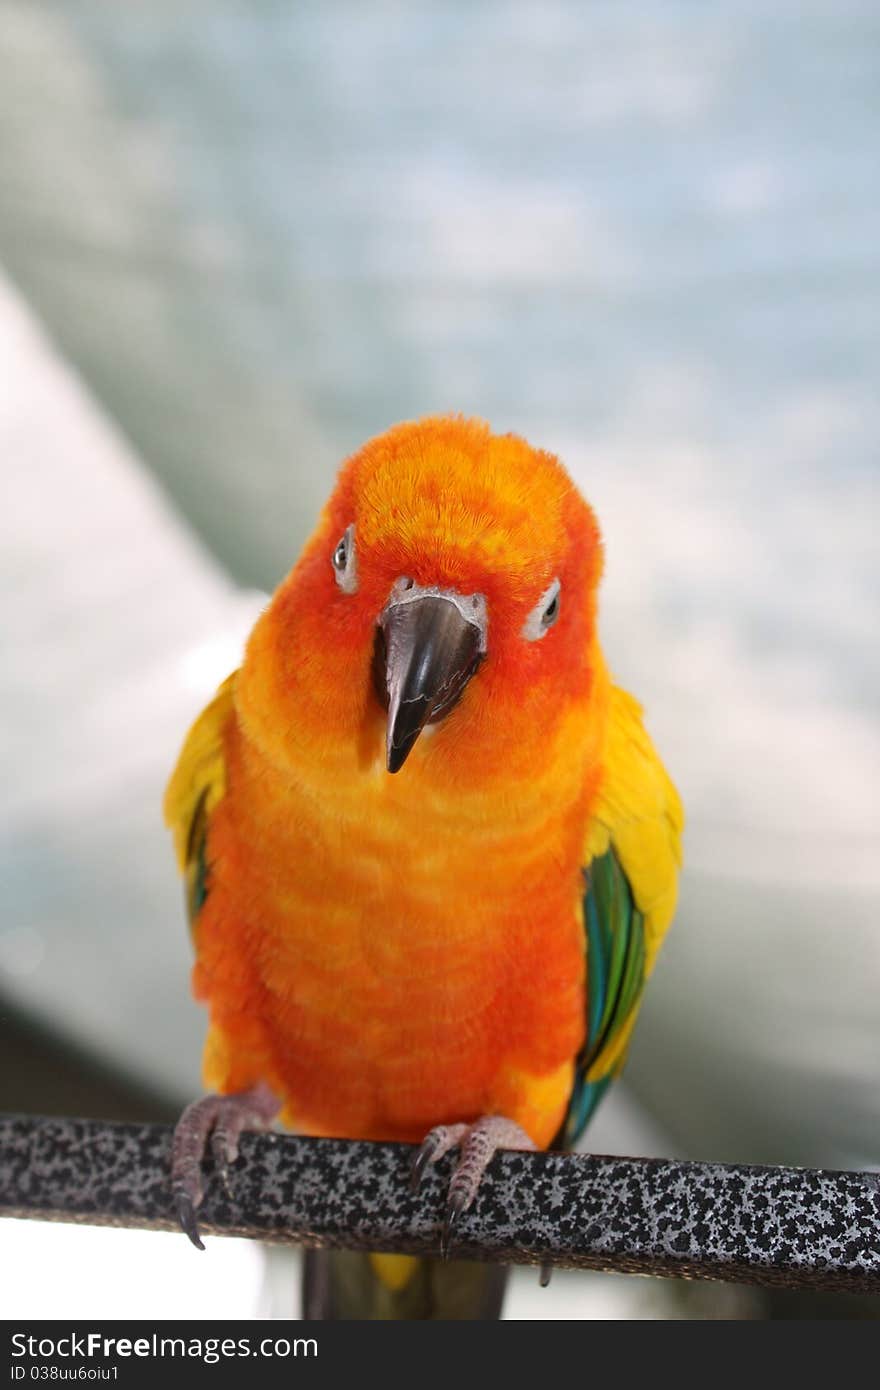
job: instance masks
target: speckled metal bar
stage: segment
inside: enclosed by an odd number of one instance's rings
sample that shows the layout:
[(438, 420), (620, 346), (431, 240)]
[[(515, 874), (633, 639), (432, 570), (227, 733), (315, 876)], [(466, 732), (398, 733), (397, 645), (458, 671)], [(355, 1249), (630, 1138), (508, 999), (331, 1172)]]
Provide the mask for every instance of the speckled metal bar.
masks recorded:
[[(880, 1293), (880, 1174), (535, 1153), (506, 1153), (494, 1159), (473, 1208), (461, 1218), (452, 1254), (459, 1257), (623, 1272)], [(304, 1139), (274, 1134), (244, 1136), (228, 1194), (210, 1171), (199, 1219), (203, 1233), (323, 1246), (437, 1254), (450, 1159), (427, 1174), (419, 1194), (409, 1192), (408, 1176), (413, 1150), (404, 1145)], [(167, 1127), (0, 1115), (0, 1216), (168, 1230), (176, 1228), (168, 1177), (171, 1130)]]

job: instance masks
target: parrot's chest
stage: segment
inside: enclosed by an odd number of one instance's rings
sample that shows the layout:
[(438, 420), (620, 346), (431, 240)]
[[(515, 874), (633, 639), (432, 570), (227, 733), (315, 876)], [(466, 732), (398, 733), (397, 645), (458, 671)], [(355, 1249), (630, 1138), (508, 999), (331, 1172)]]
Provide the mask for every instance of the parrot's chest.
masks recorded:
[(238, 922), (235, 948), (248, 956), (241, 966), (256, 974), (267, 1048), (282, 1062), (289, 1117), (303, 1129), (378, 1137), (415, 1137), (432, 1124), (496, 1109), (515, 1118), (549, 1087), (545, 1108), (558, 1124), (584, 1025), (584, 939), (580, 905), (583, 828), (547, 814), (546, 804), (531, 820), (521, 809), (510, 823), (440, 800), (382, 796), (386, 783), (379, 782), (376, 796), (362, 796), (359, 816), (304, 795), (259, 811), (232, 797), (218, 815), (211, 898), (223, 898), (226, 923)]

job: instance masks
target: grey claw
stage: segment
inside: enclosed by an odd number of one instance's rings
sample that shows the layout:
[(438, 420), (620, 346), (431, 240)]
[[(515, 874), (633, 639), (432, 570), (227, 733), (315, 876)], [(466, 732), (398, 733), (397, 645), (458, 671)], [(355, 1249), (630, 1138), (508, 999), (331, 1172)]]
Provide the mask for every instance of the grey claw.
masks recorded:
[(429, 1135), (419, 1149), (412, 1163), (410, 1174), (410, 1191), (414, 1193), (418, 1191), (425, 1172), (429, 1165), (438, 1146), (438, 1141), (435, 1136)]
[(465, 1194), (461, 1192), (454, 1192), (450, 1195), (447, 1205), (444, 1223), (441, 1234), (440, 1249), (442, 1259), (448, 1259), (451, 1243), (451, 1239), (457, 1227), (462, 1213), (468, 1204)]
[(543, 1262), (540, 1267), (539, 1284), (540, 1288), (546, 1288), (550, 1284), (553, 1271), (553, 1265), (549, 1262)]
[(195, 1206), (191, 1197), (186, 1192), (179, 1192), (176, 1196), (176, 1205), (179, 1222), (182, 1229), (196, 1248), (203, 1251), (205, 1248), (200, 1236), (195, 1213)]

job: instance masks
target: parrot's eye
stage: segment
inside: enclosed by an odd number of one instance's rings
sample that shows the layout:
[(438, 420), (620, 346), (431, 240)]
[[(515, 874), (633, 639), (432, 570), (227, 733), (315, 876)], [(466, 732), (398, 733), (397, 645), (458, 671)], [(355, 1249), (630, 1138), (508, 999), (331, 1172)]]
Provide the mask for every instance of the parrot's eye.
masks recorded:
[(337, 582), (342, 590), (347, 593), (354, 593), (357, 589), (357, 571), (354, 532), (354, 524), (348, 527), (338, 543), (333, 553), (332, 562)]
[(544, 636), (557, 620), (560, 612), (560, 603), (561, 585), (559, 579), (554, 579), (530, 614), (522, 630), (522, 634), (527, 640), (534, 641)]

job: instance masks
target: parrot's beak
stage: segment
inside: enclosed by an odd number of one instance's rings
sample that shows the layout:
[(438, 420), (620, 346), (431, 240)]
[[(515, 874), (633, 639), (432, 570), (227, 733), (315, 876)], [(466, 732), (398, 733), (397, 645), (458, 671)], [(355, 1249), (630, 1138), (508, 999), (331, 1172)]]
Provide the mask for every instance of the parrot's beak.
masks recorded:
[(482, 595), (463, 596), (452, 590), (424, 589), (407, 580), (398, 580), (379, 619), (374, 662), (374, 681), (380, 698), (387, 707), (386, 760), (389, 773), (399, 771), (425, 725), (443, 719), (456, 704), (486, 651), (487, 605)]

